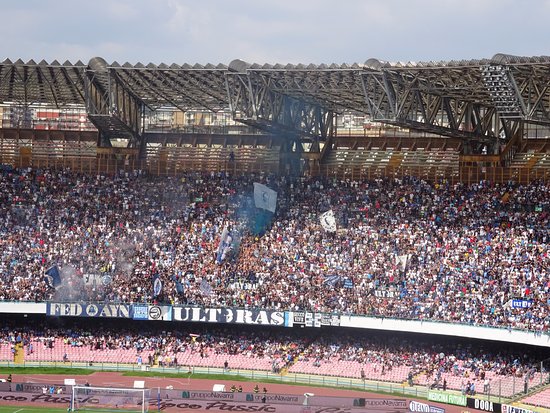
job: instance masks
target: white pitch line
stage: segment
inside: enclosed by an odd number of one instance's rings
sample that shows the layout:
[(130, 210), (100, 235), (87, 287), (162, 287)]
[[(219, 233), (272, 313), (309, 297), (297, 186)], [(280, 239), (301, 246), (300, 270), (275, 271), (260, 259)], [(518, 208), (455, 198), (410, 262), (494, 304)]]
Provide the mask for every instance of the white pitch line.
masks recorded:
[(19, 409), (12, 413), (18, 413), (26, 409), (22, 408), (20, 409)]

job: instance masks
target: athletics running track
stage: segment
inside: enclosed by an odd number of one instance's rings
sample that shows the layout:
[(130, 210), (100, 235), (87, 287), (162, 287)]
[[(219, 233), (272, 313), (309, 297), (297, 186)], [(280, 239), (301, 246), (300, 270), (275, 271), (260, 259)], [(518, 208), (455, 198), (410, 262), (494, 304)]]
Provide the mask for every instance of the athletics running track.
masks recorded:
[[(82, 385), (87, 381), (91, 386), (104, 387), (133, 387), (134, 380), (144, 380), (146, 388), (155, 389), (160, 388), (161, 399), (160, 404), (162, 410), (168, 412), (194, 412), (198, 413), (215, 412), (248, 412), (283, 413), (345, 413), (368, 412), (364, 409), (333, 407), (326, 408), (309, 406), (295, 406), (269, 403), (238, 403), (222, 401), (211, 401), (175, 400), (167, 399), (163, 392), (168, 386), (185, 391), (211, 391), (214, 384), (224, 384), (228, 390), (233, 384), (242, 386), (245, 393), (253, 393), (254, 386), (258, 384), (261, 389), (266, 388), (269, 394), (303, 395), (305, 393), (312, 393), (318, 396), (323, 396), (377, 399), (404, 399), (404, 397), (368, 393), (363, 391), (343, 390), (335, 388), (317, 388), (309, 386), (303, 386), (255, 382), (233, 382), (229, 380), (213, 380), (186, 378), (136, 377), (124, 376), (120, 373), (112, 372), (97, 372), (86, 376), (52, 375), (42, 375), (36, 374), (28, 375), (12, 374), (13, 383), (63, 384), (65, 378), (75, 378), (78, 385)], [(57, 395), (53, 396), (27, 393), (14, 393), (8, 396), (4, 393), (0, 398), (0, 405), (11, 405), (19, 407), (43, 405), (41, 406), (68, 408), (67, 395)], [(445, 413), (463, 413), (469, 411), (465, 408), (423, 401), (425, 403), (445, 409)], [(386, 413), (394, 410), (375, 409), (372, 413)], [(150, 412), (157, 410), (157, 401), (152, 401)], [(157, 398), (157, 391), (151, 390), (151, 398)], [(15, 396), (20, 396), (18, 400), (13, 400)]]

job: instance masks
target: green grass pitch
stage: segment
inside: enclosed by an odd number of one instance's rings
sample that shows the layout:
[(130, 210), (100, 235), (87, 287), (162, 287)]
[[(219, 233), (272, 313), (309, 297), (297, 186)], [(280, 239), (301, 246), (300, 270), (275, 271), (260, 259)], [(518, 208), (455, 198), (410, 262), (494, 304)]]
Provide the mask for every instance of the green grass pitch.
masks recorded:
[(29, 407), (7, 406), (0, 406), (0, 413), (67, 413), (67, 409), (60, 408), (38, 407)]

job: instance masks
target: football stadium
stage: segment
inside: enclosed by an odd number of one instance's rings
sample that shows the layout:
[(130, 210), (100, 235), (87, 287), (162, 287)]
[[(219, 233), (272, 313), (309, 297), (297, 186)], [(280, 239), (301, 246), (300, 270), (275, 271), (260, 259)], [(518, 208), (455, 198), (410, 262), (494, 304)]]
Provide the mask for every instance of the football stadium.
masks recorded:
[(195, 411), (202, 412), (232, 411), (321, 413), (398, 412), (462, 413), (466, 412), (525, 413), (550, 411), (550, 57), (497, 54), (482, 60), (393, 62), (371, 59), (355, 64), (257, 64), (235, 59), (228, 64), (121, 63), (96, 57), (84, 62), (3, 60), (0, 64), (0, 407), (0, 413)]

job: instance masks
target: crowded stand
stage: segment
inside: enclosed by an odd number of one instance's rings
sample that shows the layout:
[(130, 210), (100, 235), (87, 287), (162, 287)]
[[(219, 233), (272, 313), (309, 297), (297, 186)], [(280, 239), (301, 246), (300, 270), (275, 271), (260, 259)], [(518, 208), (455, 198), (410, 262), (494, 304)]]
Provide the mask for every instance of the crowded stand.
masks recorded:
[(19, 342), (23, 344), (26, 362), (51, 361), (101, 366), (104, 363), (124, 363), (138, 368), (145, 365), (179, 369), (187, 373), (190, 369), (212, 367), (227, 370), (247, 369), (285, 374), (309, 374), (374, 380), (459, 390), (466, 394), (489, 393), (506, 397), (522, 391), (525, 379), (530, 387), (547, 382), (549, 375), (545, 367), (541, 368), (540, 360), (548, 355), (546, 349), (511, 345), (499, 348), (490, 343), (463, 339), (449, 339), (401, 333), (377, 332), (334, 333), (322, 331), (316, 332), (288, 329), (242, 327), (238, 328), (197, 325), (176, 328), (145, 322), (126, 323), (112, 320), (101, 324), (81, 320), (49, 323), (43, 321), (32, 324), (41, 327), (22, 327), (20, 322), (4, 323), (0, 331), (0, 360), (9, 360), (14, 346)]
[(101, 363), (117, 363), (165, 367), (169, 368), (198, 367), (223, 367), (227, 361), (227, 368), (233, 368), (275, 371), (287, 367), (305, 347), (307, 340), (285, 334), (274, 334), (268, 331), (250, 331), (246, 333), (235, 330), (207, 329), (197, 326), (188, 331), (183, 329), (157, 331), (136, 323), (127, 328), (114, 324), (110, 326), (95, 326), (64, 328), (58, 326), (38, 329), (10, 327), (3, 330), (0, 339), (0, 360), (8, 360), (12, 358), (12, 350), (17, 342), (23, 343), (26, 362), (49, 361), (84, 363), (91, 366)]
[(335, 337), (319, 337), (308, 345), (289, 369), (290, 373), (301, 373), (375, 378), (380, 381), (405, 382), (409, 385), (416, 384), (432, 388), (460, 390), (464, 394), (488, 393), (501, 395), (507, 397), (517, 392), (526, 380), (529, 386), (547, 382), (549, 375), (545, 368), (541, 370), (539, 360), (546, 353), (535, 351), (528, 355), (509, 348), (504, 351), (491, 351), (491, 344), (428, 339), (415, 336), (400, 336), (394, 332), (390, 338), (385, 335), (375, 334), (365, 335), (357, 334)]
[[(538, 181), (528, 185), (480, 183), (470, 185), (426, 182), (412, 178), (361, 181), (260, 175), (229, 176), (223, 173), (191, 173), (176, 177), (152, 177), (138, 171), (111, 176), (78, 174), (68, 170), (4, 169), (0, 175), (0, 300), (47, 301), (161, 302), (192, 305), (252, 307), (330, 312), (486, 325), (546, 332), (549, 326), (549, 267), (550, 185)], [(256, 210), (252, 200), (253, 182), (260, 182), (277, 192), (277, 208), (274, 214)], [(323, 229), (318, 215), (331, 209), (338, 229), (333, 232)], [(52, 268), (60, 272), (56, 286), (44, 274)], [(231, 241), (221, 249), (221, 237), (227, 229)], [(153, 278), (162, 280), (162, 290), (154, 291)], [(516, 307), (510, 304), (513, 299), (520, 299), (527, 305)]]

